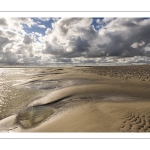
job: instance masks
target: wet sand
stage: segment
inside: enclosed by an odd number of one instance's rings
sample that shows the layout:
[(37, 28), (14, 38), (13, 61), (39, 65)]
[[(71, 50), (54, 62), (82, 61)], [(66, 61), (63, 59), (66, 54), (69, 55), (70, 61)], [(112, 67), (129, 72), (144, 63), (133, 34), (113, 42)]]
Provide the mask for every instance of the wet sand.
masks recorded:
[[(11, 95), (15, 94), (16, 90), (19, 90), (17, 101), (10, 101), (8, 96), (4, 99), (6, 107), (4, 107), (10, 110), (6, 112), (2, 111), (0, 113), (1, 120), (0, 121), (0, 128), (2, 132), (149, 132), (150, 130), (150, 80), (150, 65), (144, 65), (142, 66), (122, 66), (84, 67), (38, 68), (21, 68), (18, 72), (23, 72), (17, 75), (16, 76), (16, 69), (10, 76), (7, 72), (2, 75), (6, 77), (9, 82), (10, 91)], [(4, 110), (3, 104), (1, 104), (1, 110)], [(9, 107), (13, 104), (16, 107)], [(4, 95), (9, 95), (6, 91)], [(4, 79), (2, 79), (2, 83), (4, 84)]]

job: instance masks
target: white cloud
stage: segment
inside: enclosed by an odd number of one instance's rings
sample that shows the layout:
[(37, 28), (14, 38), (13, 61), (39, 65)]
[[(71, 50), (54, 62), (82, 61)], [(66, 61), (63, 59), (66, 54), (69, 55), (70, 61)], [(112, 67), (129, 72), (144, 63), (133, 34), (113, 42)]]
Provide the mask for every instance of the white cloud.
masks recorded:
[(46, 28), (44, 24), (38, 24), (44, 21), (49, 21), (51, 18), (44, 18), (40, 19), (39, 23), (30, 18), (0, 18), (0, 54), (1, 58), (0, 62), (19, 63), (53, 63), (57, 62), (80, 63), (118, 63), (149, 62), (148, 57), (146, 56), (150, 56), (150, 19), (144, 20), (140, 18), (105, 18), (102, 20), (97, 19), (96, 22), (102, 26), (98, 31), (92, 26), (92, 18), (53, 18), (51, 19), (55, 20), (52, 25), (53, 28), (47, 28), (44, 35), (38, 32), (26, 33), (24, 29), (25, 24), (29, 28), (36, 26), (38, 26), (41, 28)]
[(60, 18), (61, 17), (55, 17), (51, 18), (54, 22), (58, 21)]
[(145, 45), (145, 42), (141, 41), (140, 43), (136, 42), (135, 42), (130, 46), (133, 48), (139, 48), (137, 47)]
[(97, 19), (96, 22), (97, 23), (99, 24), (101, 21), (100, 19)]
[(6, 19), (4, 18), (0, 18), (0, 26), (4, 27), (8, 25)]
[(45, 34), (47, 34), (47, 35), (52, 33), (52, 29), (51, 28), (47, 28), (47, 31), (46, 29)]
[(25, 34), (27, 35), (24, 35), (24, 39), (23, 42), (25, 44), (31, 44), (32, 42), (32, 40), (29, 35)]
[(12, 42), (6, 37), (0, 36), (0, 51), (2, 51), (4, 46)]
[(48, 17), (38, 17), (40, 18), (36, 18), (42, 21), (48, 21), (52, 18)]
[(97, 32), (91, 25), (92, 22), (90, 18), (60, 18), (57, 22), (53, 24), (53, 29), (47, 29), (44, 39), (45, 40), (43, 53), (47, 54), (51, 54), (58, 57), (68, 57), (72, 58), (77, 57), (87, 57), (88, 59), (92, 57), (100, 57), (105, 56), (105, 57), (109, 56), (125, 57), (138, 56), (142, 55), (149, 56), (150, 54), (143, 48), (149, 43), (150, 37), (149, 39), (150, 25), (150, 20), (146, 20), (146, 21), (141, 18), (105, 18), (101, 21), (97, 19), (97, 23), (103, 23), (102, 28)]
[(46, 26), (44, 25), (37, 25), (37, 27), (42, 28), (46, 28)]
[[(36, 51), (33, 46), (34, 40), (32, 34), (31, 35), (26, 33), (23, 29), (23, 25), (25, 25), (25, 24), (29, 27), (36, 25), (32, 19), (30, 18), (5, 18), (5, 19), (0, 19), (0, 23), (2, 24), (3, 23), (4, 25), (4, 20), (5, 20), (5, 25), (8, 25), (4, 28), (1, 28), (0, 31), (0, 54), (1, 58), (0, 63), (10, 64), (23, 63), (30, 63), (34, 61), (32, 60), (37, 60), (34, 58), (39, 58), (39, 60), (41, 56), (37, 56), (40, 55), (36, 53)], [(40, 36), (40, 35), (41, 34), (37, 35)]]
[(23, 31), (23, 25), (26, 25), (30, 28), (38, 23), (34, 22), (31, 18), (5, 18), (6, 21), (8, 25), (7, 27), (10, 29), (12, 29), (16, 31)]
[[(83, 51), (87, 51), (89, 46), (88, 39), (89, 38), (94, 37), (96, 34), (92, 27), (89, 25), (92, 23), (92, 19), (88, 18), (61, 18), (54, 24), (53, 25), (53, 30), (47, 29), (45, 39), (45, 48), (43, 51), (44, 53), (62, 56), (70, 57), (74, 57), (82, 55), (85, 52)], [(87, 40), (86, 38), (87, 35)]]

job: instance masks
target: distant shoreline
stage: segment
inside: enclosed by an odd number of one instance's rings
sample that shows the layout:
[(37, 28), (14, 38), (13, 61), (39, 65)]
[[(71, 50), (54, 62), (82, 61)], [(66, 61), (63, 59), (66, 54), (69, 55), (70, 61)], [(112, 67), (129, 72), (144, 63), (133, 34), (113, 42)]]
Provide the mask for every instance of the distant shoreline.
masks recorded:
[(59, 65), (45, 66), (0, 66), (0, 68), (51, 68), (52, 67), (56, 68), (59, 67), (57, 68), (61, 67), (59, 68), (64, 67), (62, 68), (67, 67), (119, 67), (122, 66), (120, 67), (127, 66), (150, 66), (150, 64), (117, 64), (113, 65), (115, 64), (111, 65), (106, 65), (108, 64), (102, 65), (71, 65), (65, 64), (67, 65), (63, 64), (65, 65)]

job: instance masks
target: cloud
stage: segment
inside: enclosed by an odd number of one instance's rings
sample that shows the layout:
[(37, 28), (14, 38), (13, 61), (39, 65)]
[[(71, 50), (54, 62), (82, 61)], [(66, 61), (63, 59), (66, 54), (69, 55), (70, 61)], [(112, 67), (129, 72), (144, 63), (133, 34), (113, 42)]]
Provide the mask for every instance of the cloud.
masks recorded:
[(46, 28), (46, 26), (44, 25), (37, 25), (37, 27), (42, 28)]
[[(4, 27), (6, 28), (0, 28), (0, 63), (3, 64), (14, 65), (19, 63), (30, 64), (30, 63), (35, 64), (42, 63), (40, 61), (42, 57), (42, 53), (40, 53), (38, 48), (42, 46), (40, 45), (41, 46), (38, 45), (36, 40), (38, 39), (40, 41), (38, 42), (39, 44), (41, 40), (42, 42), (42, 38), (40, 33), (35, 33), (33, 32), (29, 34), (24, 30), (24, 25), (25, 25), (29, 28), (36, 25), (36, 23), (30, 18), (2, 18), (0, 21), (1, 25), (8, 25)], [(36, 37), (34, 40), (34, 36)], [(36, 43), (36, 47), (35, 45)]]
[(62, 57), (79, 57), (86, 54), (83, 54), (88, 50), (90, 46), (89, 39), (93, 38), (93, 40), (95, 35), (96, 37), (96, 33), (90, 25), (92, 23), (92, 19), (90, 18), (63, 18), (59, 20), (54, 24), (53, 25), (53, 29), (47, 29), (45, 33), (47, 34), (45, 37), (45, 45), (43, 51), (44, 54), (50, 54)]
[(49, 35), (50, 34), (52, 33), (52, 29), (51, 28), (47, 28), (47, 31), (46, 29), (45, 34)]
[(54, 22), (56, 22), (61, 18), (59, 17), (55, 17), (51, 18)]
[(101, 22), (100, 18), (99, 20), (98, 18), (96, 21), (97, 24), (100, 24)]
[(44, 21), (48, 21), (52, 19), (49, 17), (40, 17), (36, 19), (39, 19), (37, 20)]
[(4, 49), (2, 48), (9, 43), (11, 42), (8, 38), (0, 36), (0, 51)]
[(140, 43), (136, 42), (135, 42), (130, 46), (133, 48), (137, 48), (141, 46), (145, 45), (145, 42), (141, 41)]
[(18, 23), (19, 26), (25, 24), (30, 28), (35, 25), (38, 24), (32, 20), (34, 19), (28, 18), (11, 18), (11, 22), (17, 25)]
[(0, 26), (7, 26), (7, 22), (5, 18), (0, 18)]
[[(109, 56), (119, 56), (123, 57), (134, 56), (147, 55), (147, 54), (143, 48), (143, 46), (148, 44), (150, 39), (149, 34), (150, 24), (150, 20), (144, 20), (141, 18), (129, 18), (127, 19), (123, 18), (119, 18), (110, 22), (103, 31), (104, 32), (100, 32), (100, 34), (103, 39), (107, 38), (107, 46), (104, 47), (105, 51), (108, 55)], [(135, 48), (136, 46), (136, 50)]]
[(25, 34), (27, 35), (24, 35), (24, 39), (23, 42), (25, 44), (31, 44), (32, 42), (32, 40), (29, 35)]
[(10, 30), (6, 31), (6, 35), (10, 38), (11, 38), (17, 35), (16, 34), (16, 33), (12, 31), (8, 31)]
[[(37, 64), (52, 63), (75, 63), (92, 64), (110, 63), (114, 64), (125, 63), (127, 64), (136, 62), (137, 63), (149, 63), (150, 49), (150, 19), (136, 18), (111, 18), (97, 19), (95, 24), (99, 25), (99, 28), (95, 29), (96, 28), (93, 24), (93, 19), (91, 18), (27, 18), (0, 18), (0, 62), (11, 63), (33, 63)], [(47, 27), (48, 21), (52, 20), (52, 26)], [(45, 35), (40, 32), (41, 28), (45, 28)], [(34, 27), (38, 27), (39, 31), (34, 32)], [(28, 29), (28, 34), (25, 29)]]
[(63, 58), (59, 57), (54, 59), (56, 60), (53, 62), (58, 63), (56, 62), (63, 63), (72, 63), (72, 59), (70, 58)]
[(145, 51), (144, 47), (149, 44), (150, 39), (149, 35), (150, 29), (150, 20), (145, 20), (141, 18), (104, 18), (101, 22), (98, 18), (97, 23), (103, 22), (104, 26), (97, 31), (94, 28), (91, 24), (93, 20), (90, 18), (60, 18), (57, 22), (53, 24), (53, 29), (47, 29), (45, 33), (46, 33), (45, 40), (45, 46), (42, 53), (65, 57), (77, 57), (84, 56), (89, 58), (93, 57), (114, 56), (125, 57), (142, 56), (146, 56), (150, 54), (146, 51)]

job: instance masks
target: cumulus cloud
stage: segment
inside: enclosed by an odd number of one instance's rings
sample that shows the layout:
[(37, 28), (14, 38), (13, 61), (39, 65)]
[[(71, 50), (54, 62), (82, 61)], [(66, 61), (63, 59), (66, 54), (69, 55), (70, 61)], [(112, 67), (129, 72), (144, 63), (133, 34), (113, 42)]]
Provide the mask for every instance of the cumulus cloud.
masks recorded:
[(7, 26), (7, 23), (5, 18), (0, 18), (0, 26)]
[(2, 48), (9, 43), (11, 42), (8, 38), (0, 36), (0, 51), (4, 49)]
[[(52, 63), (81, 63), (85, 64), (92, 63), (98, 64), (105, 63), (110, 63), (114, 64), (121, 63), (149, 63), (150, 49), (150, 19), (134, 18), (111, 18), (97, 19), (95, 23), (101, 27), (95, 30), (92, 18), (38, 18), (34, 20), (33, 18), (0, 18), (0, 62), (19, 63), (33, 63), (37, 64)], [(37, 29), (42, 30), (39, 28), (45, 28), (45, 36), (39, 32), (27, 32), (24, 27), (28, 28), (32, 31), (32, 27), (40, 27)], [(49, 27), (41, 22), (47, 22), (51, 20), (52, 28), (49, 24)]]
[(48, 21), (52, 18), (48, 17), (38, 17), (40, 18), (36, 18), (42, 21)]
[[(32, 34), (27, 34), (24, 29), (24, 25), (25, 25), (29, 28), (31, 28), (31, 26), (33, 26), (37, 24), (30, 18), (5, 18), (7, 19), (1, 18), (0, 20), (0, 24), (3, 25), (0, 29), (0, 63), (8, 64), (11, 65), (21, 63), (38, 63), (38, 60), (36, 60), (41, 58), (34, 48), (34, 42), (35, 42)], [(40, 34), (40, 32), (38, 35), (39, 38)], [(33, 34), (37, 35), (34, 33), (33, 33)], [(5, 29), (4, 27), (5, 24)], [(36, 48), (38, 47), (37, 45)]]
[(142, 41), (140, 43), (136, 42), (135, 42), (130, 46), (133, 48), (139, 48), (137, 47), (142, 46), (146, 43)]
[(90, 46), (91, 38), (95, 39), (94, 38), (96, 35), (96, 33), (90, 25), (92, 23), (92, 19), (90, 18), (63, 18), (59, 20), (54, 24), (53, 25), (53, 30), (49, 29), (47, 29), (45, 39), (45, 45), (42, 53), (49, 54), (65, 57), (79, 57), (86, 54), (84, 53), (88, 50)]
[(34, 19), (28, 18), (10, 18), (10, 22), (11, 22), (19, 26), (24, 24), (28, 26), (30, 28), (34, 25), (38, 24), (32, 20)]
[(37, 27), (42, 28), (46, 28), (46, 26), (44, 25), (37, 25)]
[(52, 29), (51, 28), (47, 28), (47, 31), (46, 29), (45, 34), (47, 34), (47, 35), (52, 33)]
[(150, 32), (150, 19), (145, 20), (141, 18), (105, 18), (101, 21), (102, 20), (97, 19), (97, 23), (101, 23), (106, 24), (100, 28), (97, 32), (91, 24), (92, 22), (91, 18), (62, 18), (53, 25), (53, 30), (47, 29), (45, 39), (45, 46), (42, 53), (49, 54), (65, 57), (75, 57), (84, 56), (89, 58), (93, 57), (112, 56), (126, 57), (141, 56), (146, 56), (150, 54), (145, 50), (145, 46), (149, 44), (150, 38), (149, 36)]
[(25, 34), (27, 35), (24, 35), (24, 39), (23, 42), (25, 44), (31, 44), (32, 42), (32, 40), (29, 35)]

